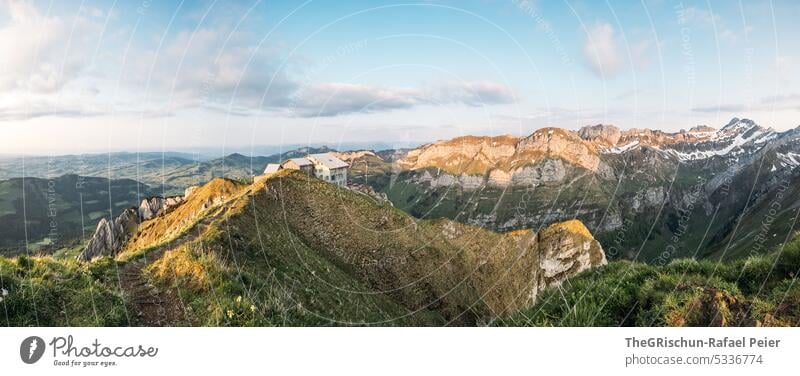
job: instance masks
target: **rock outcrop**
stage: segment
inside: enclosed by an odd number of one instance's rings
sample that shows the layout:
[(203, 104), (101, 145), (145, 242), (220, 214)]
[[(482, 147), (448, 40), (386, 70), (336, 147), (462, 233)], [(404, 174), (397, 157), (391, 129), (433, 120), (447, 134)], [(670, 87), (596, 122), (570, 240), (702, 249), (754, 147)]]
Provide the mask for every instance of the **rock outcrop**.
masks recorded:
[(185, 199), (183, 196), (170, 196), (165, 199), (164, 206), (163, 210), (165, 211), (169, 210), (174, 207), (181, 204)]
[(592, 126), (587, 126), (580, 129), (578, 133), (582, 139), (593, 142), (596, 142), (608, 147), (611, 147), (617, 144), (622, 136), (620, 129), (612, 125), (607, 125), (600, 124)]
[(144, 199), (139, 206), (126, 209), (116, 218), (112, 221), (105, 218), (101, 219), (92, 237), (85, 248), (76, 258), (80, 261), (88, 261), (101, 256), (114, 256), (123, 248), (128, 239), (136, 232), (138, 225), (145, 221), (150, 220), (171, 210), (185, 201), (184, 196), (172, 196), (166, 198), (155, 196)]
[(155, 196), (143, 200), (138, 209), (140, 221), (145, 221), (164, 213), (174, 207), (182, 203), (184, 200), (184, 196), (171, 196), (166, 198)]
[(568, 278), (580, 272), (593, 267), (607, 264), (606, 256), (599, 242), (595, 240), (587, 228), (577, 219), (551, 225), (538, 234), (539, 266), (537, 293), (545, 288), (559, 285)]
[(137, 209), (133, 208), (127, 208), (117, 218), (112, 221), (105, 218), (101, 219), (97, 227), (95, 232), (84, 250), (77, 256), (77, 260), (82, 261), (88, 261), (101, 256), (114, 256), (124, 246), (126, 242), (136, 231), (140, 222), (139, 219), (140, 215)]
[(140, 221), (148, 220), (158, 215), (161, 211), (164, 204), (164, 198), (160, 197), (152, 197), (143, 200), (139, 206), (138, 210)]

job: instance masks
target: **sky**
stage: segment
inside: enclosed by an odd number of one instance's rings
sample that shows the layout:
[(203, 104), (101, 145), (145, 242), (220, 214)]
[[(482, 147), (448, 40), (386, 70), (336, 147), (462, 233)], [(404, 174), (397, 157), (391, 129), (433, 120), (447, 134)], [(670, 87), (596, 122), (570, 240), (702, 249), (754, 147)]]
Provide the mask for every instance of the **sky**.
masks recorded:
[(0, 0), (0, 154), (56, 154), (90, 152), (219, 149), (266, 145), (381, 143), (401, 147), (464, 135), (530, 134), (538, 128), (550, 125), (574, 130), (589, 124), (613, 124), (621, 128), (648, 128), (675, 131), (698, 125), (721, 127), (733, 117), (747, 118), (782, 131), (800, 125), (800, 29), (796, 25), (800, 1), (580, 1), (576, 0), (344, 1), (82, 0), (36, 1)]

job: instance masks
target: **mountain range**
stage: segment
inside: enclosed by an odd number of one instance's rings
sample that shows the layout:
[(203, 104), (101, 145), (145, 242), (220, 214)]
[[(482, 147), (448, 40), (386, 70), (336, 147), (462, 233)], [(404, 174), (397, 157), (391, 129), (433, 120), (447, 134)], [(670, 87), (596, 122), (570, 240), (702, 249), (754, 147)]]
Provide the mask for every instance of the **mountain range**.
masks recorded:
[[(610, 125), (587, 126), (576, 131), (554, 128), (539, 129), (527, 136), (467, 136), (426, 144), (414, 149), (337, 151), (327, 148), (305, 148), (261, 158), (234, 154), (219, 159), (189, 160), (180, 155), (116, 155), (78, 158), (91, 163), (70, 167), (77, 157), (26, 159), (26, 176), (1, 181), (0, 219), (7, 223), (3, 237), (6, 257), (0, 256), (0, 274), (8, 325), (556, 325), (800, 325), (800, 289), (791, 282), (800, 270), (800, 239), (796, 240), (800, 198), (800, 129), (778, 132), (745, 119), (734, 119), (719, 129), (701, 126), (673, 133), (643, 129), (622, 130)], [(262, 176), (263, 165), (318, 152), (330, 152), (349, 164), (349, 188), (337, 187), (293, 170)], [(104, 176), (88, 177), (72, 174), (50, 177), (52, 171)], [(58, 240), (51, 237), (53, 222), (60, 223)]]
[(364, 178), (377, 190), (385, 193), (395, 205), (421, 218), (444, 217), (500, 231), (522, 228), (537, 228), (553, 222), (575, 218), (582, 220), (611, 252), (610, 257), (666, 262), (675, 257), (734, 258), (761, 251), (782, 242), (777, 235), (791, 233), (796, 229), (794, 220), (799, 204), (800, 129), (779, 132), (758, 125), (750, 120), (735, 118), (718, 130), (704, 126), (674, 133), (642, 129), (622, 130), (610, 125), (587, 126), (576, 131), (553, 128), (541, 128), (528, 136), (464, 137), (424, 145), (405, 154), (389, 168), (372, 159), (371, 170), (393, 170), (391, 179), (372, 174)]

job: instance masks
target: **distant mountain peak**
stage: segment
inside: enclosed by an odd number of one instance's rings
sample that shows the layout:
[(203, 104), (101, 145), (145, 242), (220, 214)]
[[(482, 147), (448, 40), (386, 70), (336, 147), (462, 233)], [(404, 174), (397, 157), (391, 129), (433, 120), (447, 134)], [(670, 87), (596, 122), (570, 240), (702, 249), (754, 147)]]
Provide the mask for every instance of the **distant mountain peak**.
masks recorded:
[(613, 146), (617, 144), (622, 136), (621, 130), (617, 127), (613, 125), (599, 124), (595, 125), (582, 127), (578, 132), (579, 136), (583, 139), (589, 141), (600, 142), (608, 145), (605, 146)]
[(504, 136), (491, 137), (465, 136), (425, 145), (410, 152), (400, 162), (401, 166), (410, 169), (436, 168), (454, 174), (481, 175), (496, 170), (512, 174), (527, 165), (533, 165), (549, 159), (558, 159), (594, 172), (603, 171), (603, 154), (623, 154), (646, 147), (666, 157), (683, 161), (753, 154), (763, 148), (766, 142), (782, 135), (769, 128), (763, 128), (750, 119), (734, 118), (720, 130), (704, 125), (697, 125), (688, 131), (668, 132), (646, 128), (635, 128), (624, 130), (610, 124), (587, 125), (576, 131), (553, 127), (539, 128), (526, 137)]
[(751, 128), (758, 125), (752, 120), (748, 119), (740, 119), (734, 116), (729, 123), (724, 126), (721, 130), (724, 131), (739, 128)]

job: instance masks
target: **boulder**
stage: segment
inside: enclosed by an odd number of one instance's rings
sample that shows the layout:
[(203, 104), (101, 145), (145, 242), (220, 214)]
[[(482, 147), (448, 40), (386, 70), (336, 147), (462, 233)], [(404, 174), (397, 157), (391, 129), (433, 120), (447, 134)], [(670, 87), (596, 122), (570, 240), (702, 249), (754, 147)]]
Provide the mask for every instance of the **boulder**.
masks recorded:
[(600, 243), (594, 239), (589, 230), (579, 220), (572, 220), (554, 224), (539, 232), (537, 240), (539, 254), (538, 291), (531, 293), (532, 297), (545, 288), (559, 285), (568, 278), (590, 268), (607, 264), (607, 259)]

